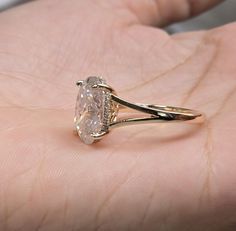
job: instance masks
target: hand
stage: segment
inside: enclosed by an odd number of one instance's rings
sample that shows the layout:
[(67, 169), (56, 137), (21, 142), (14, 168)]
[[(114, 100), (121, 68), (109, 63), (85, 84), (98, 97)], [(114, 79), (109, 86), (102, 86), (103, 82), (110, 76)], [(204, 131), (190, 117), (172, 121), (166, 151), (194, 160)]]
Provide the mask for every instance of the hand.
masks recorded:
[[(90, 0), (73, 0), (69, 1), (39, 0), (5, 12), (0, 15), (0, 90), (1, 94), (0, 103), (0, 230), (46, 231), (85, 230), (192, 230), (235, 230), (236, 214), (236, 175), (235, 162), (236, 118), (235, 95), (236, 23), (212, 30), (178, 34), (170, 36), (160, 28), (172, 22), (185, 19), (206, 9), (219, 1), (184, 1), (144, 1), (124, 0), (120, 1)], [(184, 125), (169, 125), (137, 126), (115, 130), (104, 140), (94, 146), (85, 146), (73, 133), (73, 120), (75, 99), (77, 94), (76, 81), (91, 75), (101, 75), (116, 89), (120, 96), (133, 102), (153, 103), (188, 107), (205, 112), (208, 118), (206, 125), (188, 130)]]

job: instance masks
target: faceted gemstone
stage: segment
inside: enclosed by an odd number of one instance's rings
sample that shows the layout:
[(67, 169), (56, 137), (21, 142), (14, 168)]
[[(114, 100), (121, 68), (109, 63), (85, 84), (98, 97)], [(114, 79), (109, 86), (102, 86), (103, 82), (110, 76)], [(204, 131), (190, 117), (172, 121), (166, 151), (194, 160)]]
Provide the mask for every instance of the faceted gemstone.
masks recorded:
[(104, 85), (105, 81), (101, 78), (97, 77), (88, 77), (79, 87), (79, 91), (76, 104), (75, 121), (76, 129), (82, 141), (87, 144), (92, 144), (94, 141), (92, 134), (97, 134), (101, 133), (104, 127), (104, 115), (107, 114), (103, 111), (107, 108), (105, 104), (106, 90), (99, 88), (93, 88), (94, 85), (103, 83)]

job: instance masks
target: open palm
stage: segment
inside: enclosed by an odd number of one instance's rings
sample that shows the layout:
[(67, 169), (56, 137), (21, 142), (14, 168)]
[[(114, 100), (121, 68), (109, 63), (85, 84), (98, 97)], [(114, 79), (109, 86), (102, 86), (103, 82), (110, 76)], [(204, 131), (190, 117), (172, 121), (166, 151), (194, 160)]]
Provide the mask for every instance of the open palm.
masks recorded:
[[(179, 0), (169, 3), (162, 1), (134, 1), (130, 0), (114, 1), (97, 0), (91, 1), (56, 1), (40, 0), (0, 14), (0, 95), (0, 230), (117, 230), (235, 230), (236, 220), (236, 171), (235, 167), (236, 113), (235, 101), (236, 97), (235, 63), (236, 57), (236, 25), (233, 24), (209, 31), (186, 33), (171, 36), (151, 25), (163, 26), (175, 20), (181, 20), (205, 9), (218, 1), (199, 1), (198, 5)], [(101, 142), (91, 146), (84, 145), (73, 133), (73, 112), (77, 90), (74, 83), (91, 75), (102, 75), (110, 85), (114, 87), (120, 96), (134, 102), (151, 103), (181, 106), (197, 109), (205, 112), (208, 118), (205, 125), (198, 127), (156, 124), (151, 126), (137, 126), (117, 129)]]

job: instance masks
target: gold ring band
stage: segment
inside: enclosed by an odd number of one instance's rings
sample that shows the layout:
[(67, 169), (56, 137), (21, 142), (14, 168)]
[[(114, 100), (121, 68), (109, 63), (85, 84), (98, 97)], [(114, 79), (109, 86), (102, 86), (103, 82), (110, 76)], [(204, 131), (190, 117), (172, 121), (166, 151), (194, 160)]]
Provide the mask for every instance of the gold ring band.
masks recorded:
[(134, 110), (144, 113), (149, 115), (149, 117), (140, 117), (136, 118), (130, 117), (131, 118), (118, 119), (114, 122), (110, 124), (111, 128), (116, 127), (124, 126), (132, 124), (157, 123), (170, 122), (181, 122), (196, 123), (200, 123), (204, 122), (205, 118), (204, 114), (200, 112), (194, 110), (178, 107), (169, 106), (165, 106), (149, 104), (139, 104), (131, 103), (127, 101), (122, 99), (115, 95), (112, 95), (112, 100), (121, 105), (124, 107), (123, 109), (127, 108), (130, 113)]

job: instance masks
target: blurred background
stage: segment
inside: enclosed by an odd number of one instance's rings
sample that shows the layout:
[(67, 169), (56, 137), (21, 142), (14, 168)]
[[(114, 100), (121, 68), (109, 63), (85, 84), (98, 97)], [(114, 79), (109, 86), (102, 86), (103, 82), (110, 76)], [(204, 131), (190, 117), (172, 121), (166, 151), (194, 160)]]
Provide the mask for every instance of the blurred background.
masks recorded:
[[(204, 29), (208, 29), (228, 23), (235, 21), (236, 21), (236, 0), (226, 0), (226, 1), (206, 13), (187, 21), (183, 23), (178, 23), (170, 26), (165, 29), (170, 33), (175, 33), (183, 31), (187, 31)], [(30, 0), (0, 0), (0, 11), (2, 11), (19, 4), (25, 3)]]

